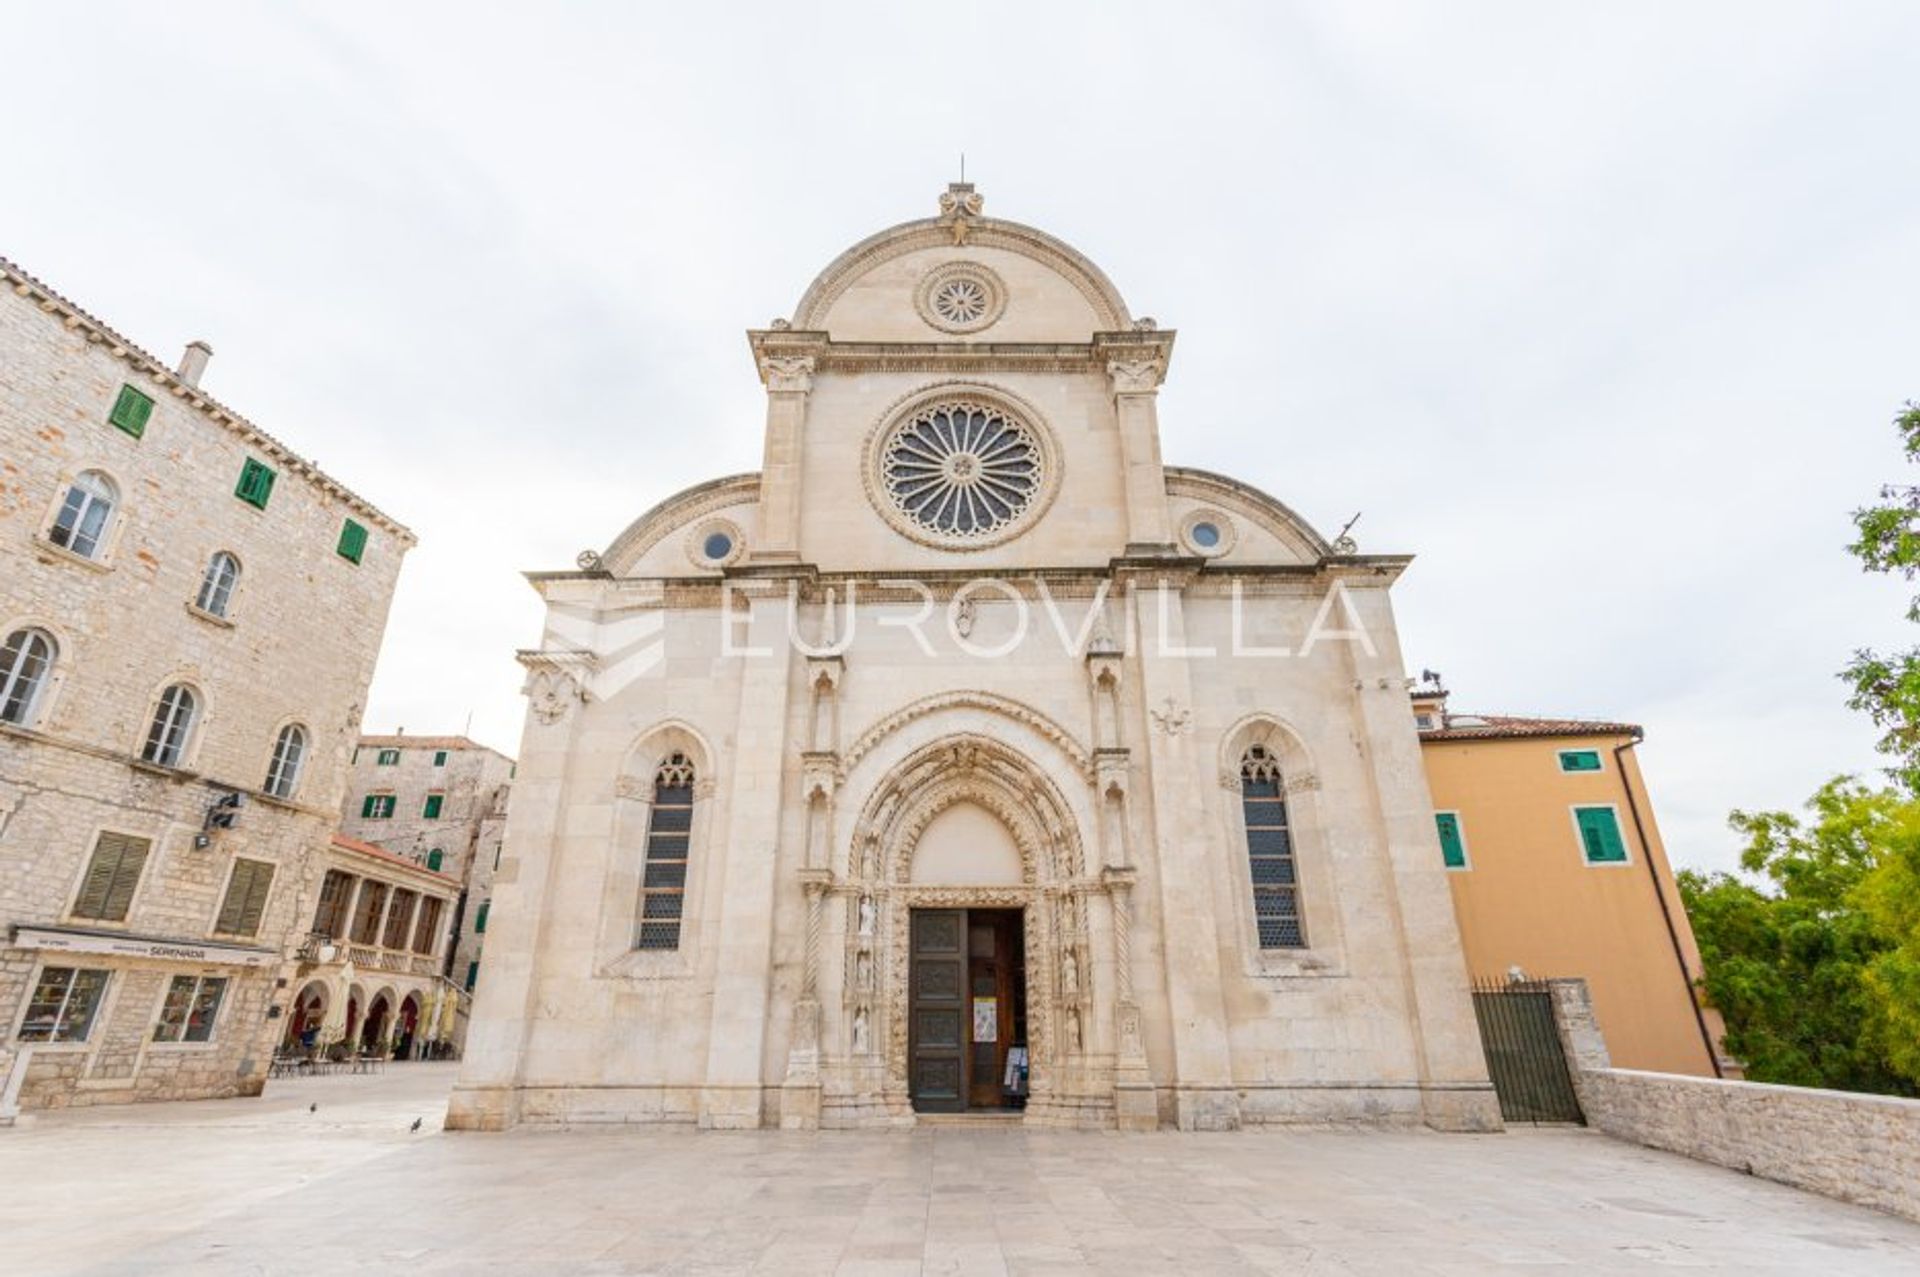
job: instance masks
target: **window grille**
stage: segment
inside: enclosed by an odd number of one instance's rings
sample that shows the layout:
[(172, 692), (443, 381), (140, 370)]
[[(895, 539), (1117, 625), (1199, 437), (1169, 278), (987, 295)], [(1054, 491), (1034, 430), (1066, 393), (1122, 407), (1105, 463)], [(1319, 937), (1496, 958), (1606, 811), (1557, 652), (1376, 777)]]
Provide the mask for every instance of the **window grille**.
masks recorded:
[(1241, 759), (1241, 792), (1256, 926), (1261, 949), (1290, 949), (1306, 947), (1295, 861), (1279, 763), (1263, 745), (1253, 745)]
[(693, 808), (694, 769), (683, 753), (674, 753), (662, 765), (655, 776), (653, 800), (649, 814), (646, 852), (635, 937), (635, 948), (650, 950), (673, 950), (679, 947)]

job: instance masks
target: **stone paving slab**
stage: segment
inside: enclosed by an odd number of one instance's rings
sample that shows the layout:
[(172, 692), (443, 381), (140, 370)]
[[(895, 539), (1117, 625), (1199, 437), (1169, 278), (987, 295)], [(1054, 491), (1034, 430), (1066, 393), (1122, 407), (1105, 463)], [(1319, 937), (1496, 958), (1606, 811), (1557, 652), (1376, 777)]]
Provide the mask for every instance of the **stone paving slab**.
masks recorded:
[(645, 1129), (446, 1134), (439, 1129), (451, 1067), (410, 1065), (379, 1076), (276, 1081), (262, 1099), (151, 1105), (45, 1115), (0, 1136), (0, 1269), (8, 1274), (619, 1273), (698, 1274), (1329, 1274), (1640, 1273), (1667, 1268), (1758, 1274), (1920, 1273), (1920, 1225), (1574, 1129), (1518, 1130), (1499, 1136), (1450, 1136), (1421, 1131), (1315, 1130), (1209, 1135), (1129, 1135), (943, 1127), (904, 1133), (716, 1133)]

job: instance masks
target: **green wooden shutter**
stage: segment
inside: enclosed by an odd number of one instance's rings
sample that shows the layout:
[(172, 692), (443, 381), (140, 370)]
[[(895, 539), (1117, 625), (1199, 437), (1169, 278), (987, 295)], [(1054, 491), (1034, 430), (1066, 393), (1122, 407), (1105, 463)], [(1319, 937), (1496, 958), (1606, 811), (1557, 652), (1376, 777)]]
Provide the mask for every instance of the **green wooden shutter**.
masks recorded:
[(115, 833), (102, 833), (99, 837), (84, 881), (73, 910), (74, 916), (106, 921), (125, 921), (150, 845), (148, 840)]
[(1559, 752), (1560, 767), (1563, 772), (1572, 773), (1597, 772), (1603, 769), (1598, 751), (1588, 750), (1568, 750)]
[(436, 872), (440, 870), (443, 862), (443, 852), (439, 849), (432, 849), (429, 854), (427, 864), (429, 869)]
[(355, 520), (349, 518), (344, 520), (336, 552), (342, 557), (356, 564), (361, 563), (368, 536), (367, 529)]
[(475, 916), (474, 930), (477, 935), (485, 932), (490, 908), (490, 899), (482, 902)]
[(1576, 809), (1576, 816), (1586, 861), (1591, 864), (1622, 863), (1628, 858), (1615, 813), (1611, 808), (1593, 807)]
[(465, 990), (472, 992), (477, 981), (478, 960), (470, 961), (467, 971), (465, 983)]
[(444, 800), (444, 795), (438, 793), (426, 795), (423, 811), (423, 819), (438, 819), (442, 811)]
[(257, 934), (276, 867), (268, 862), (237, 860), (217, 926), (219, 932), (237, 935), (252, 935)]
[(266, 508), (275, 479), (275, 473), (269, 466), (249, 457), (244, 463), (240, 478), (235, 490), (235, 495), (244, 501), (262, 509)]
[(1465, 868), (1467, 864), (1458, 815), (1454, 813), (1436, 813), (1436, 824), (1443, 853), (1443, 863), (1449, 868), (1458, 869)]
[(109, 423), (135, 438), (141, 438), (153, 408), (153, 400), (130, 385), (123, 385), (109, 416)]
[(363, 799), (362, 814), (362, 819), (372, 819), (374, 812), (376, 795), (369, 794)]
[(448, 758), (448, 752), (444, 750), (440, 750), (435, 753), (433, 761), (433, 766), (437, 768), (445, 766)]

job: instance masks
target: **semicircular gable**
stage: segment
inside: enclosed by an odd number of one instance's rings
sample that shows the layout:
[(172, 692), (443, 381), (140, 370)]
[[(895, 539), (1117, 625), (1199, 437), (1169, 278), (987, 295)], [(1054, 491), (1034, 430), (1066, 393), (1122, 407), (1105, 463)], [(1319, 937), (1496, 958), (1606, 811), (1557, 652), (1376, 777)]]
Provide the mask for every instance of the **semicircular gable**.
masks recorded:
[[(615, 576), (631, 575), (636, 567), (653, 549), (687, 531), (699, 520), (742, 507), (757, 507), (760, 489), (760, 474), (754, 472), (715, 479), (686, 489), (665, 499), (638, 517), (618, 535), (601, 556), (601, 566)], [(677, 563), (662, 564), (679, 572), (691, 571), (694, 566), (683, 558)]]
[[(1172, 513), (1177, 524), (1185, 511), (1194, 507), (1213, 508), (1245, 520), (1269, 535), (1283, 550), (1292, 554), (1302, 563), (1313, 564), (1335, 554), (1333, 547), (1299, 514), (1282, 502), (1252, 485), (1212, 472), (1192, 468), (1167, 466), (1165, 472), (1168, 497), (1186, 500), (1176, 502)], [(1257, 552), (1233, 557), (1260, 557)]]
[[(1060, 330), (1050, 338), (1083, 340), (1094, 331), (1121, 331), (1131, 326), (1129, 309), (1112, 281), (1090, 260), (1059, 238), (1017, 222), (982, 218), (970, 219), (957, 237), (952, 221), (935, 218), (905, 222), (866, 238), (841, 254), (812, 281), (796, 307), (790, 326), (803, 331), (827, 331), (842, 340), (941, 340), (945, 335), (921, 322), (912, 298), (920, 277), (943, 264), (972, 261), (1009, 276), (1009, 318), (979, 334), (987, 340), (1036, 340), (1040, 326)], [(881, 297), (882, 305), (859, 305), (848, 296), (869, 287)]]

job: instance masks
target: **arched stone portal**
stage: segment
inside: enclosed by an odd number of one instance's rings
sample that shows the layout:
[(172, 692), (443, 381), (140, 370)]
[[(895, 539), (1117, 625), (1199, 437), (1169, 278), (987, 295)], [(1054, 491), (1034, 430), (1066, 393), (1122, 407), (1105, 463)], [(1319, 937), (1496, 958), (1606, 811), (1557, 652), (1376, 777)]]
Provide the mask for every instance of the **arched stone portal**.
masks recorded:
[[(850, 1121), (883, 1114), (898, 1120), (912, 1115), (909, 1069), (909, 981), (913, 911), (920, 909), (1019, 910), (1024, 944), (1025, 1000), (1030, 1096), (1027, 1111), (1031, 1120), (1102, 1124), (1111, 1121), (1111, 1079), (1096, 1081), (1092, 1047), (1106, 1028), (1096, 1009), (1087, 897), (1096, 887), (1086, 878), (1083, 842), (1067, 801), (1042, 770), (1014, 749), (990, 738), (968, 734), (941, 739), (914, 752), (877, 782), (856, 823), (837, 892), (846, 907), (842, 1006), (828, 1052), (849, 1061), (852, 1097), (827, 1099), (828, 1116), (837, 1109)], [(968, 843), (980, 846), (981, 855), (967, 856)]]

